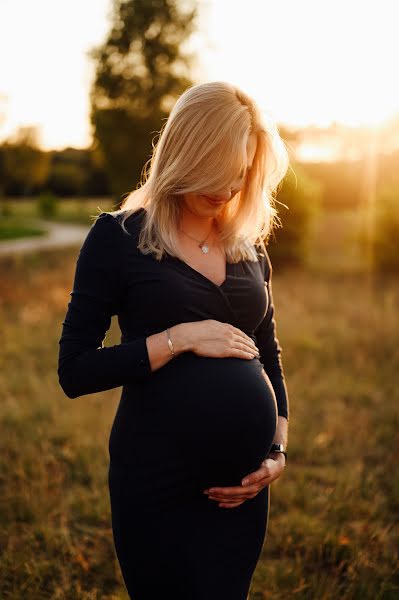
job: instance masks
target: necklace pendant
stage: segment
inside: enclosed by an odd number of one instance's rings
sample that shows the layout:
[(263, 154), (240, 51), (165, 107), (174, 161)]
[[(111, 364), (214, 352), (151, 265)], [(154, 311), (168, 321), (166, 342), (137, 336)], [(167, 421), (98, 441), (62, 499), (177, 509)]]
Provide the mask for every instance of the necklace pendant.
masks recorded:
[(203, 253), (207, 254), (209, 251), (209, 246), (205, 245), (202, 245), (200, 246)]

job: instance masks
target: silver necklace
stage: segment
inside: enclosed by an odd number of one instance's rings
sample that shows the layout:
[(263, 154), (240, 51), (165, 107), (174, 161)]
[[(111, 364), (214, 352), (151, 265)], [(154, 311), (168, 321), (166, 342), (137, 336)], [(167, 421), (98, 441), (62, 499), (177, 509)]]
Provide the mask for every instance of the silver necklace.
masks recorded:
[(204, 254), (208, 254), (210, 250), (210, 249), (209, 245), (206, 245), (205, 242), (208, 238), (210, 236), (212, 229), (211, 230), (208, 234), (205, 239), (201, 241), (199, 240), (198, 240), (189, 234), (184, 231), (185, 230), (180, 229), (183, 233), (198, 243), (199, 248), (201, 249)]

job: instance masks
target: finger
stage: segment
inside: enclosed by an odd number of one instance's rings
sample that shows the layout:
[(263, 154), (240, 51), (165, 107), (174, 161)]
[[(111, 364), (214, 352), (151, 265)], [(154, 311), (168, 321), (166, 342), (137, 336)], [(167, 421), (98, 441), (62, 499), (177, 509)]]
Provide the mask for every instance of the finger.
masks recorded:
[(230, 494), (229, 495), (222, 493), (216, 493), (208, 495), (208, 497), (215, 500), (226, 501), (233, 501), (242, 500), (242, 499), (246, 500), (252, 497), (258, 493), (263, 486), (256, 485), (248, 489), (240, 491), (242, 493)]
[(229, 504), (221, 503), (217, 506), (222, 507), (229, 508), (233, 508), (242, 504), (244, 503), (242, 502), (237, 502), (239, 503)]
[(247, 494), (249, 495), (244, 495), (232, 497), (227, 497), (222, 495), (214, 496), (208, 496), (209, 499), (217, 501), (226, 502), (231, 502), (244, 501), (251, 498), (255, 494)]
[(247, 489), (248, 491), (248, 486), (234, 486), (232, 487), (216, 487), (208, 488), (208, 489), (204, 491), (207, 492), (211, 494), (224, 494), (227, 496), (234, 496), (234, 495), (246, 493)]
[(244, 352), (245, 354), (250, 356), (252, 358), (256, 356), (259, 357), (259, 351), (254, 348), (251, 348), (247, 345), (241, 342), (235, 342), (235, 345), (234, 350), (236, 350), (240, 352)]
[(230, 356), (234, 357), (247, 359), (252, 360), (256, 357), (259, 358), (260, 355), (254, 350), (250, 350), (247, 348), (245, 349), (241, 343), (239, 348), (238, 349), (237, 344), (235, 347), (230, 349)]
[(256, 346), (254, 340), (249, 336), (242, 330), (241, 329), (231, 325), (231, 329), (235, 335), (241, 341), (251, 348), (257, 347)]
[(252, 497), (257, 494), (260, 490), (259, 486), (252, 488), (244, 493), (234, 495), (214, 494), (208, 495), (208, 499), (219, 501), (229, 501), (246, 500)]
[(249, 336), (242, 330), (239, 328), (235, 328), (235, 332), (241, 337), (248, 343), (251, 345), (255, 346), (255, 343), (253, 339)]
[(243, 478), (241, 482), (244, 487), (246, 488), (250, 485), (257, 483), (271, 476), (271, 471), (269, 467), (265, 465), (261, 467), (256, 471), (251, 473)]
[(262, 480), (255, 484), (240, 487), (240, 488), (223, 488), (219, 491), (212, 492), (206, 495), (213, 497), (229, 499), (233, 498), (247, 498), (258, 492), (264, 485), (267, 485), (267, 480)]
[(259, 350), (257, 346), (253, 340), (249, 337), (242, 333), (238, 333), (237, 336), (237, 341), (240, 345), (243, 344), (244, 348), (251, 351), (259, 352)]

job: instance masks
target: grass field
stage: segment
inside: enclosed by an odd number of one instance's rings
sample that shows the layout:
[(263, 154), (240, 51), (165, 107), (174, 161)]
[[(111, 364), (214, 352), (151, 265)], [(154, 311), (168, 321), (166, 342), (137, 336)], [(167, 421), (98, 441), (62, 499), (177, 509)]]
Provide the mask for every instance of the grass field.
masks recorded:
[[(399, 289), (396, 281), (386, 278), (369, 279), (365, 275), (330, 269), (325, 273), (318, 269), (274, 271), (273, 285), (278, 330), (290, 399), (289, 459), (283, 475), (271, 485), (271, 511), (267, 536), (251, 589), (251, 600), (393, 600), (399, 598), (398, 547), (399, 474), (398, 470), (399, 422), (398, 368), (399, 364)], [(72, 283), (77, 249), (0, 260), (1, 393), (0, 412), (0, 597), (5, 600), (127, 600), (113, 548), (107, 483), (108, 435), (120, 393), (120, 388), (71, 400), (64, 396), (57, 379), (58, 341)], [(105, 342), (109, 345), (120, 342), (115, 320)]]
[(45, 233), (44, 229), (37, 226), (37, 225), (33, 219), (10, 216), (0, 218), (0, 242), (4, 240), (12, 240), (22, 238), (41, 236)]
[[(45, 216), (46, 219), (60, 222), (84, 224), (90, 225), (92, 221), (89, 215), (96, 215), (100, 212), (97, 209), (98, 206), (102, 210), (114, 210), (118, 207), (107, 197), (101, 197), (97, 198), (80, 198), (76, 199), (72, 198), (65, 199), (61, 198), (57, 201), (57, 213), (53, 216)], [(33, 219), (41, 217), (38, 206), (38, 199), (25, 198), (13, 199), (6, 199), (6, 207), (11, 216), (16, 219)]]

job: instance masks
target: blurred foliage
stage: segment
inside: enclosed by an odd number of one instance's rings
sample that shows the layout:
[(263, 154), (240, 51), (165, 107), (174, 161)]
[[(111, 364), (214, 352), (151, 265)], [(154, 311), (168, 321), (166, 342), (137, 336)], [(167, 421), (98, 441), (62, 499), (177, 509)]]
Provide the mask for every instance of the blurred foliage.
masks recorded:
[(191, 74), (195, 55), (183, 51), (184, 43), (196, 28), (197, 6), (193, 3), (186, 3), (187, 11), (183, 12), (181, 3), (176, 0), (159, 0), (147, 3), (137, 0), (114, 0), (111, 30), (104, 44), (93, 49), (90, 54), (95, 64), (96, 76), (91, 92), (91, 120), (95, 133), (94, 147), (101, 150), (112, 193), (118, 196), (135, 189), (141, 178), (143, 167), (153, 152), (151, 134), (159, 132), (177, 99), (192, 83)]
[(29, 237), (39, 237), (45, 234), (46, 230), (39, 226), (35, 221), (28, 218), (21, 218), (18, 216), (7, 216), (3, 214), (0, 220), (0, 241), (12, 240)]
[(380, 190), (377, 196), (375, 211), (376, 216), (373, 231), (373, 250), (375, 265), (381, 270), (399, 273), (399, 186), (386, 186)]
[[(365, 191), (365, 181), (367, 181), (367, 172), (369, 165), (366, 158), (353, 161), (345, 160), (330, 162), (311, 162), (301, 163), (305, 173), (315, 180), (319, 181), (322, 186), (322, 201), (325, 208), (338, 207), (348, 208), (353, 207), (359, 207), (364, 203)], [(388, 183), (399, 186), (399, 149), (386, 154), (380, 153), (375, 158), (377, 165), (377, 179), (376, 184), (378, 188)]]
[(276, 205), (281, 226), (275, 228), (268, 241), (268, 250), (273, 263), (277, 265), (290, 264), (302, 264), (306, 262), (309, 254), (313, 233), (313, 226), (321, 208), (321, 187), (319, 183), (308, 176), (300, 165), (294, 164), (285, 177), (276, 199)]
[(86, 149), (77, 149), (68, 147), (61, 151), (45, 151), (33, 146), (31, 141), (25, 148), (25, 140), (17, 144), (8, 140), (0, 146), (0, 196), (15, 197), (22, 197), (35, 196), (43, 191), (50, 190), (57, 195), (65, 197), (98, 196), (104, 196), (109, 194), (109, 187), (99, 150), (93, 147)]
[(57, 214), (58, 210), (58, 199), (56, 195), (51, 191), (47, 190), (42, 192), (38, 197), (36, 201), (37, 203), (38, 214), (43, 217), (53, 217)]
[(13, 215), (13, 208), (10, 202), (4, 198), (0, 196), (0, 217), (8, 217)]
[(84, 195), (101, 195), (109, 193), (108, 183), (104, 170), (99, 163), (98, 152), (92, 147), (88, 149), (83, 149), (67, 148), (60, 152), (53, 152), (50, 172), (46, 187), (58, 195), (66, 197), (76, 197)]
[[(50, 154), (42, 151), (38, 148), (37, 131), (34, 127), (20, 127), (15, 134), (6, 140), (2, 146), (1, 157), (1, 168), (3, 179), (2, 192), (16, 192), (27, 196), (35, 187), (43, 184), (46, 180), (48, 176), (50, 163)], [(4, 189), (6, 183), (7, 189)]]
[(54, 192), (68, 196), (74, 196), (79, 194), (83, 189), (84, 191), (87, 178), (87, 173), (82, 164), (76, 163), (60, 162), (53, 164), (50, 175), (47, 183)]
[(303, 163), (303, 168), (305, 173), (314, 180), (319, 181), (322, 186), (323, 198), (323, 203), (325, 207), (341, 206), (344, 207), (356, 207), (360, 205), (362, 200), (362, 189), (361, 185), (362, 177), (363, 163), (360, 159), (359, 161), (316, 162), (308, 163)]

